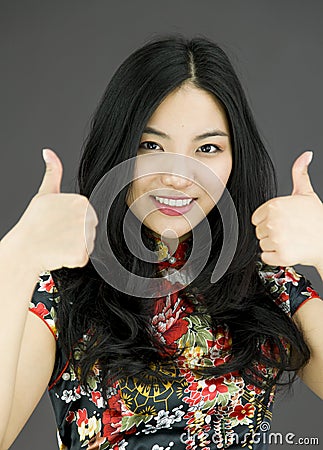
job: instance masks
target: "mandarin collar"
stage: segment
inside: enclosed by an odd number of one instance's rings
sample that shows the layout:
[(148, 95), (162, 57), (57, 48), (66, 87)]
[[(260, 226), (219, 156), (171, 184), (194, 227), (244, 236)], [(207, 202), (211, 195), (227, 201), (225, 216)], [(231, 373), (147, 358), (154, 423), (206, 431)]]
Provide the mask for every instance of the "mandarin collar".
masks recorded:
[(147, 232), (148, 236), (154, 244), (158, 257), (158, 271), (171, 267), (175, 269), (178, 269), (184, 265), (188, 258), (190, 249), (192, 244), (192, 234), (179, 243), (175, 252), (171, 255), (169, 251), (169, 247), (161, 238), (150, 232)]

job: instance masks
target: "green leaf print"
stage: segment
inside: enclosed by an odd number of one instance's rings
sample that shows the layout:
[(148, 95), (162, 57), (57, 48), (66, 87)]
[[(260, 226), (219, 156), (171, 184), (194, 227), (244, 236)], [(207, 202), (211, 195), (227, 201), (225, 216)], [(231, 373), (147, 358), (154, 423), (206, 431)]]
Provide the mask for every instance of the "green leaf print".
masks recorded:
[(221, 404), (222, 406), (226, 406), (228, 403), (230, 398), (230, 394), (228, 393), (218, 393), (218, 394), (215, 399), (215, 403), (217, 404)]
[(208, 411), (208, 410), (213, 408), (216, 403), (216, 398), (212, 399), (214, 400), (208, 400), (203, 403), (203, 405), (201, 405), (200, 409), (203, 411)]
[(122, 432), (131, 429), (134, 425), (138, 426), (142, 422), (146, 423), (152, 419), (153, 415), (138, 415), (136, 414), (132, 416), (126, 416), (122, 417), (121, 429), (120, 431)]
[(57, 316), (56, 311), (56, 310), (53, 306), (50, 311), (50, 315), (53, 320), (56, 319)]
[(185, 348), (200, 347), (203, 353), (207, 353), (209, 349), (208, 348), (207, 340), (212, 340), (212, 333), (206, 328), (209, 326), (209, 322), (206, 317), (191, 316), (184, 319), (188, 322), (188, 329), (186, 334), (185, 334), (179, 339), (178, 344), (180, 348)]
[(87, 382), (89, 386), (90, 386), (92, 390), (96, 390), (97, 388), (97, 381), (98, 381), (96, 377), (92, 376), (90, 376), (87, 378)]
[(228, 388), (229, 392), (230, 395), (234, 395), (235, 394), (239, 391), (239, 387), (234, 383), (236, 382), (232, 382), (230, 383), (225, 383)]

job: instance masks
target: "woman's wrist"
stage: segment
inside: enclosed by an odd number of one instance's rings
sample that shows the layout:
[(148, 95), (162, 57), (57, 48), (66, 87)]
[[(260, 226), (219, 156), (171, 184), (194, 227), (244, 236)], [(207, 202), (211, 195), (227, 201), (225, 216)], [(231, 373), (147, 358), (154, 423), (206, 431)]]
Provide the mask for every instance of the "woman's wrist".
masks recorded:
[(33, 250), (28, 242), (28, 236), (25, 236), (22, 230), (20, 230), (18, 224), (10, 230), (0, 241), (0, 255), (1, 261), (7, 268), (16, 268), (16, 270), (22, 269), (23, 272), (35, 278), (37, 278), (39, 274), (42, 270), (39, 261), (37, 261), (37, 255), (33, 255)]

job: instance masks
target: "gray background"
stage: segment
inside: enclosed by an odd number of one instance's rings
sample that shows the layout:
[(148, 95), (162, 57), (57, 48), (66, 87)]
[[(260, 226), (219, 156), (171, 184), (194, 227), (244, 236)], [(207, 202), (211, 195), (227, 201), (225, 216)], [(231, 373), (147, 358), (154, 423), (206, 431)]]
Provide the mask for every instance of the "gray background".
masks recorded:
[[(40, 150), (48, 145), (58, 153), (64, 164), (63, 192), (72, 192), (82, 143), (87, 131), (90, 117), (112, 74), (123, 60), (135, 49), (156, 33), (175, 31), (192, 36), (197, 33), (203, 33), (216, 41), (228, 52), (245, 89), (258, 125), (278, 172), (279, 182), (279, 195), (290, 195), (292, 189), (291, 168), (294, 161), (304, 150), (312, 149), (315, 155), (309, 169), (312, 183), (318, 195), (323, 199), (323, 184), (322, 180), (323, 154), (322, 124), (323, 36), (322, 26), (323, 4), (319, 1), (210, 1), (91, 1), (11, 1), (0, 1), (0, 49), (1, 81), (0, 86), (1, 174), (0, 179), (1, 237), (16, 223), (39, 186), (44, 168)], [(316, 436), (320, 438), (320, 446), (306, 446), (312, 448), (323, 448), (322, 413), (322, 401), (299, 380), (292, 398), (279, 396), (275, 407), (272, 431), (285, 433), (294, 432), (297, 437)], [(11, 449), (57, 449), (54, 417), (46, 394)], [(294, 266), (312, 281), (314, 287), (323, 295), (322, 281), (314, 267)], [(294, 446), (285, 444), (271, 447), (289, 449)]]

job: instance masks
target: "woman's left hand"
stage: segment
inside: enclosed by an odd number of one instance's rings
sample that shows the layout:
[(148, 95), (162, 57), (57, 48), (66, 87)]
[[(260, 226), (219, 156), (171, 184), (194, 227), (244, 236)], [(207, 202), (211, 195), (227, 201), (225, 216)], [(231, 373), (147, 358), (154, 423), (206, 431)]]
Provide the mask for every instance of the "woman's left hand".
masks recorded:
[(293, 190), (291, 196), (279, 197), (271, 199), (256, 209), (251, 217), (251, 221), (256, 227), (256, 235), (260, 242), (260, 246), (263, 251), (261, 258), (265, 264), (276, 266), (292, 266), (298, 264), (314, 266), (321, 269), (323, 265), (323, 203), (313, 189), (308, 172), (311, 153), (307, 151), (301, 154), (295, 161), (292, 168)]

